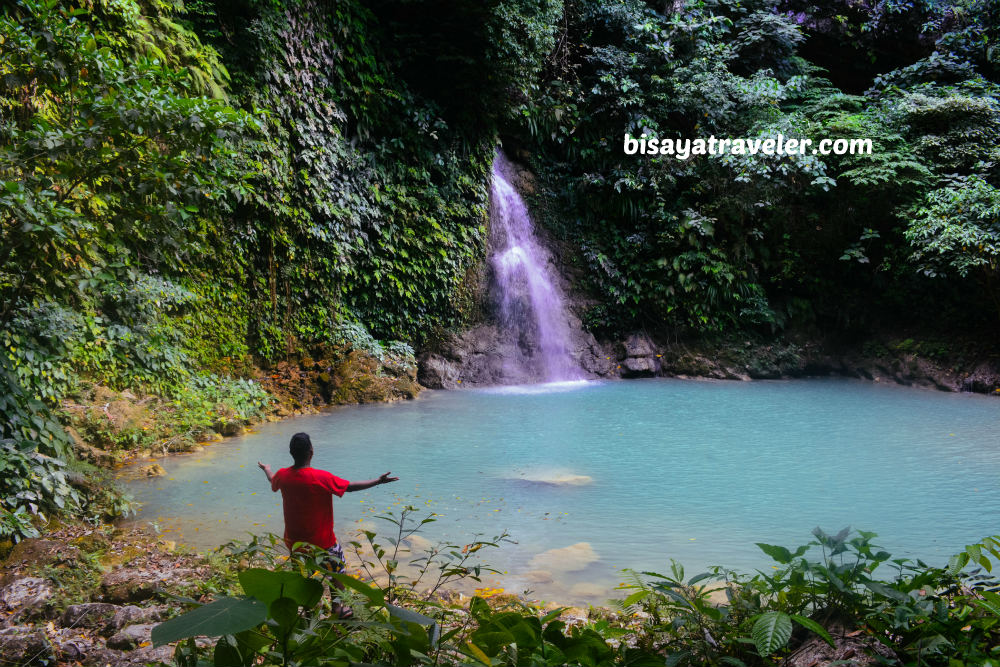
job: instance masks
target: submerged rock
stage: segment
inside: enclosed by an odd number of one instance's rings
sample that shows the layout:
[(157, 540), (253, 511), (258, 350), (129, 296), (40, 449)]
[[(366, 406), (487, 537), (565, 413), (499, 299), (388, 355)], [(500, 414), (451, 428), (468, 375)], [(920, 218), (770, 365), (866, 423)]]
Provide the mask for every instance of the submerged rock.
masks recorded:
[(534, 570), (544, 570), (550, 572), (561, 573), (582, 570), (599, 559), (589, 542), (580, 542), (569, 546), (548, 550), (533, 557), (529, 563), (529, 567)]
[(590, 484), (594, 481), (591, 476), (568, 473), (560, 473), (549, 475), (537, 475), (521, 477), (516, 479), (524, 481), (542, 484), (573, 486), (578, 486)]

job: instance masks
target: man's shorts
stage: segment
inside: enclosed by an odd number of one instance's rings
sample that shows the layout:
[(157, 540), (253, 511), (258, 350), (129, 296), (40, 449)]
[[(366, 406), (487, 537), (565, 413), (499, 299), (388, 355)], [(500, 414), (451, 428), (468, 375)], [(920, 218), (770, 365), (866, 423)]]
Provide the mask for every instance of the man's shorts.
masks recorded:
[(324, 560), (324, 564), (333, 572), (342, 574), (346, 572), (344, 553), (340, 544), (338, 543), (327, 549), (327, 556)]

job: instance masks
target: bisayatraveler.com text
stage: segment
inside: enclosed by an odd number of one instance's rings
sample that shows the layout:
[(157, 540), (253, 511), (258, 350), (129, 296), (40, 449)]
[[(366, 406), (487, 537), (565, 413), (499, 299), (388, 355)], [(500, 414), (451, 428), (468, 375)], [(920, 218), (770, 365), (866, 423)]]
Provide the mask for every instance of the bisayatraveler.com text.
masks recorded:
[(635, 139), (628, 132), (624, 136), (624, 151), (625, 155), (672, 156), (682, 161), (698, 155), (826, 155), (870, 155), (873, 150), (872, 140), (855, 138), (849, 139), (839, 138), (835, 139), (825, 138), (816, 141), (806, 138), (786, 137), (779, 133), (776, 137), (736, 138), (718, 138), (714, 136), (693, 139), (659, 138), (645, 134)]

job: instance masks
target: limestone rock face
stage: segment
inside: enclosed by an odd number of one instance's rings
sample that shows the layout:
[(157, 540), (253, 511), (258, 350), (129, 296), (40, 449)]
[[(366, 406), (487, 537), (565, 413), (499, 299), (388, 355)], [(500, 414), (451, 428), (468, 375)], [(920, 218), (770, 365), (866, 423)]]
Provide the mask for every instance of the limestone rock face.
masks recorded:
[(36, 577), (21, 577), (13, 581), (0, 590), (0, 605), (7, 610), (30, 608), (36, 607), (51, 598), (53, 594), (53, 589), (47, 580)]
[(429, 353), (421, 356), (419, 360), (417, 379), (420, 384), (431, 389), (453, 389), (458, 387), (459, 369), (451, 362), (437, 354)]

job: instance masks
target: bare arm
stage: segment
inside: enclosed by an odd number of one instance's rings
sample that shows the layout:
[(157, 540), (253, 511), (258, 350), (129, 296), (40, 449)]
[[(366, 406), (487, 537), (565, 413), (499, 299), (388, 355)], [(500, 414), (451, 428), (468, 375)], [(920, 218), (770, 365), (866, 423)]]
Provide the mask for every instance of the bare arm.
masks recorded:
[(269, 465), (263, 464), (262, 462), (258, 462), (258, 466), (263, 470), (269, 483), (272, 482), (273, 476), (274, 476)]
[(360, 482), (351, 482), (346, 489), (347, 492), (360, 491), (379, 485), (396, 481), (398, 481), (399, 477), (390, 477), (390, 471), (377, 478)]

